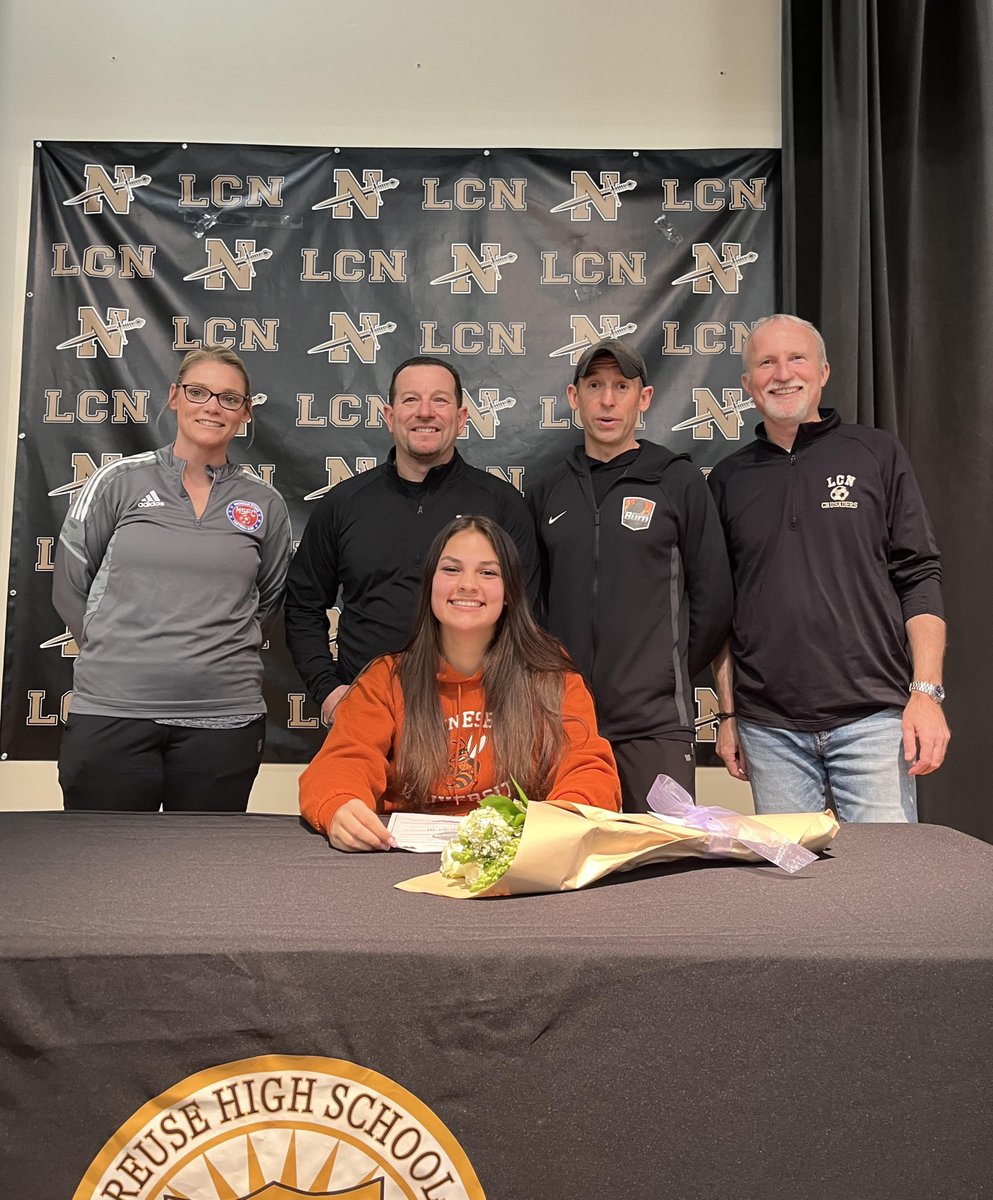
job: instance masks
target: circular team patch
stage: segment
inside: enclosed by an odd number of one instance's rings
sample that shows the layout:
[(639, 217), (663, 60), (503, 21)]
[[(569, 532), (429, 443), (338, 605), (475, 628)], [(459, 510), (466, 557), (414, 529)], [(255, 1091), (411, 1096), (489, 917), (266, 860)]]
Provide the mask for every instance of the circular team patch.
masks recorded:
[(235, 527), (248, 532), (253, 532), (259, 529), (263, 522), (263, 514), (261, 508), (256, 503), (245, 501), (234, 501), (228, 505), (226, 512), (229, 520)]
[(74, 1193), (73, 1200), (104, 1200), (109, 1197), (139, 1197), (143, 1200), (285, 1200), (333, 1196), (337, 1200), (486, 1200), (468, 1157), (450, 1131), (423, 1102), (387, 1077), (347, 1061), (321, 1057), (272, 1055), (227, 1063), (192, 1075), (144, 1105), (105, 1144)]

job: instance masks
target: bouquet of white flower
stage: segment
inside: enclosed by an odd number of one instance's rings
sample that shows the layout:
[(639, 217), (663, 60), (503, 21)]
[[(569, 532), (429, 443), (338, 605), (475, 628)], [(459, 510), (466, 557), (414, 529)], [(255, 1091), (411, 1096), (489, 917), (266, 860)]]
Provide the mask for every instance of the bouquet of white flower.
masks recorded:
[(746, 862), (770, 862), (790, 873), (802, 869), (828, 846), (840, 828), (832, 812), (749, 816), (718, 808), (697, 807), (672, 781), (661, 775), (647, 797), (654, 811), (647, 813), (618, 813), (563, 800), (529, 804), (521, 792), (519, 801), (493, 795), (465, 818), (442, 855), (442, 871), (396, 883), (398, 889), (457, 898), (487, 898), (572, 890), (585, 887), (613, 872), (687, 857), (728, 858)]
[(455, 835), (443, 849), (441, 861), (441, 874), (451, 879), (462, 879), (471, 893), (481, 892), (502, 877), (516, 855), (523, 829), (528, 801), (518, 786), (519, 800), (496, 795), (485, 797), (477, 809), (468, 814), (460, 823)]

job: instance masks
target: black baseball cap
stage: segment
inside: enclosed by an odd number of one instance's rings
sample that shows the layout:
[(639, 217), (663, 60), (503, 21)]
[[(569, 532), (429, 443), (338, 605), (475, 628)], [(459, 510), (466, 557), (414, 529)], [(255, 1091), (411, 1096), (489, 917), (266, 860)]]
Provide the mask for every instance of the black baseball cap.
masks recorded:
[(574, 387), (586, 375), (592, 362), (603, 355), (613, 357), (625, 378), (632, 379), (639, 376), (644, 386), (648, 383), (646, 363), (640, 353), (630, 345), (616, 338), (607, 338), (591, 346), (584, 352), (576, 365), (573, 382)]

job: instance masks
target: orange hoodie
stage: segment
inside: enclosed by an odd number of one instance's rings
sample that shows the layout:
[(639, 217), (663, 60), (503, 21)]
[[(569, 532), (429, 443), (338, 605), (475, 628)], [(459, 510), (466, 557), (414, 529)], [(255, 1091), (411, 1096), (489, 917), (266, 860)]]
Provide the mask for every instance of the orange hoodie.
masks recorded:
[[(381, 815), (405, 807), (396, 789), (394, 757), (404, 717), (404, 699), (396, 670), (397, 656), (378, 658), (358, 677), (337, 708), (334, 722), (320, 751), (300, 777), (300, 805), (303, 816), (315, 829), (327, 833), (336, 808), (355, 796)], [(481, 672), (465, 678), (442, 659), (437, 677), (441, 708), (450, 737), (451, 755), (448, 775), (437, 783), (428, 811), (457, 815), (472, 810), (487, 794), (516, 794), (509, 779), (495, 780), (492, 752), (492, 714), (485, 709)], [(547, 799), (565, 798), (615, 811), (620, 808), (620, 788), (610, 744), (597, 733), (592, 699), (579, 674), (567, 673), (564, 677), (562, 716), (567, 744)]]

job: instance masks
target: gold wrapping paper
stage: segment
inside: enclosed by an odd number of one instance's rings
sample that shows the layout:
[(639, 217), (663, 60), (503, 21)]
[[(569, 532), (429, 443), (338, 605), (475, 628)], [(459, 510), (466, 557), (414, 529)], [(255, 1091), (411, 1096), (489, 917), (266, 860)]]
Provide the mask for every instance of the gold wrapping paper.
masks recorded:
[[(476, 899), (577, 890), (611, 873), (653, 863), (714, 854), (714, 844), (724, 844), (719, 856), (751, 862), (765, 861), (737, 840), (729, 844), (726, 836), (690, 828), (656, 815), (615, 813), (591, 806), (531, 803), (517, 855), (501, 879), (483, 891), (472, 894), (462, 880), (448, 879), (436, 871), (395, 884), (398, 889), (460, 899)], [(840, 829), (832, 812), (741, 817), (742, 835), (754, 841), (760, 827), (773, 830), (815, 852), (825, 850)]]

